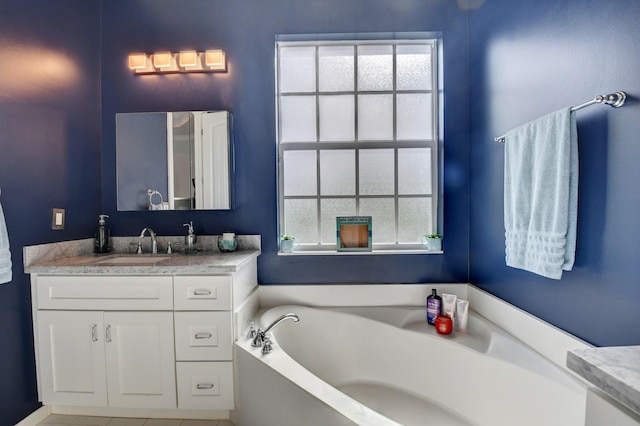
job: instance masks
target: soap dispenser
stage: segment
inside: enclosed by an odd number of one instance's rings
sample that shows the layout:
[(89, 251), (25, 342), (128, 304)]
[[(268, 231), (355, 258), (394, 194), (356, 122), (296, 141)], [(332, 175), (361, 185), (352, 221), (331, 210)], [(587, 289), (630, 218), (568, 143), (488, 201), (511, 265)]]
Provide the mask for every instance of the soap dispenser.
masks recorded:
[(196, 240), (196, 236), (194, 231), (193, 222), (191, 221), (188, 223), (183, 224), (183, 226), (188, 227), (188, 233), (185, 237), (185, 251), (188, 253), (197, 251), (196, 247), (195, 246)]
[(97, 228), (94, 241), (94, 253), (106, 253), (110, 252), (110, 231), (106, 224), (105, 219), (110, 217), (108, 215), (101, 214), (99, 217), (98, 227)]

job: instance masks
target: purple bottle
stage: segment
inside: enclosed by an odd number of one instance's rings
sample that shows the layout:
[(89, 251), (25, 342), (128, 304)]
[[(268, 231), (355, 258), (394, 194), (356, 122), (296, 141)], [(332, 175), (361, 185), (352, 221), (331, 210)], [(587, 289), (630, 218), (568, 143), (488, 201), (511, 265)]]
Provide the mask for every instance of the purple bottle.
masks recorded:
[(432, 294), (426, 298), (427, 322), (432, 325), (435, 325), (436, 317), (442, 313), (442, 298), (437, 295), (436, 289), (432, 289)]

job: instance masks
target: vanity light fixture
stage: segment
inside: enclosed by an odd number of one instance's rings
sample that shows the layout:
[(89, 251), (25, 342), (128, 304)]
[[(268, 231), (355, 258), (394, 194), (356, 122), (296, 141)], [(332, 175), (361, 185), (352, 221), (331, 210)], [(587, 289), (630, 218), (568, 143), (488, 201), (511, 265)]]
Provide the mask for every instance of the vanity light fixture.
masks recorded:
[(210, 70), (221, 71), (226, 71), (226, 56), (224, 51), (220, 50), (209, 50), (205, 52), (206, 59), (205, 60), (206, 65)]
[(152, 64), (151, 58), (147, 54), (143, 53), (138, 53), (134, 54), (130, 54), (128, 60), (129, 68), (137, 73), (147, 73), (154, 72), (155, 70)]
[(175, 55), (170, 52), (160, 52), (153, 54), (153, 64), (156, 69), (162, 72), (174, 72), (179, 71), (176, 61)]
[(166, 52), (158, 52), (150, 55), (143, 53), (129, 54), (129, 68), (137, 74), (162, 73), (191, 72), (201, 72), (226, 71), (226, 56), (224, 51), (219, 50), (208, 50), (204, 52), (198, 52), (194, 50), (182, 51), (178, 53)]
[(184, 69), (188, 71), (200, 71), (204, 70), (202, 60), (202, 54), (195, 51), (181, 51), (179, 54), (179, 66)]

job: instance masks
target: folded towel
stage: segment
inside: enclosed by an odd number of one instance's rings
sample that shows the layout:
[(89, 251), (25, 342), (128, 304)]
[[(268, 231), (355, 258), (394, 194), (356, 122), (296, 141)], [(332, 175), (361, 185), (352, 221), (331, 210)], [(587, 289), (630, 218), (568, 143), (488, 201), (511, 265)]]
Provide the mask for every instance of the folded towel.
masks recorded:
[(7, 229), (3, 211), (1, 203), (0, 206), (0, 284), (7, 283), (12, 280), (12, 266), (9, 242)]
[(578, 176), (578, 153), (575, 114), (567, 107), (526, 124), (506, 133), (505, 146), (504, 204), (506, 253), (507, 266), (523, 269), (553, 279), (561, 279), (563, 270), (571, 271), (575, 259), (577, 216)]

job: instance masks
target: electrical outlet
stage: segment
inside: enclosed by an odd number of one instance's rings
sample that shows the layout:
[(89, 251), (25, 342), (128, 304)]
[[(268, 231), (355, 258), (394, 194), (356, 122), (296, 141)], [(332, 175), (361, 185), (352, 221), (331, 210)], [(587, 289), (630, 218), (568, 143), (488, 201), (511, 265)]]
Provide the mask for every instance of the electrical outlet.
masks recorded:
[(65, 209), (56, 208), (52, 208), (52, 229), (55, 230), (62, 230), (64, 229), (65, 219)]

